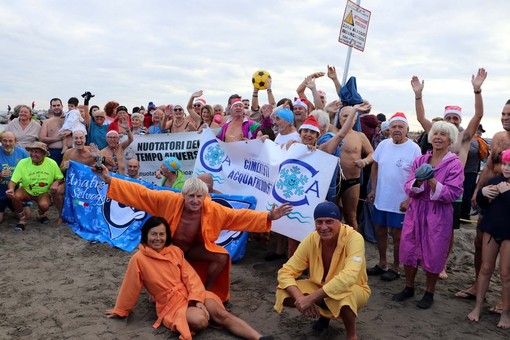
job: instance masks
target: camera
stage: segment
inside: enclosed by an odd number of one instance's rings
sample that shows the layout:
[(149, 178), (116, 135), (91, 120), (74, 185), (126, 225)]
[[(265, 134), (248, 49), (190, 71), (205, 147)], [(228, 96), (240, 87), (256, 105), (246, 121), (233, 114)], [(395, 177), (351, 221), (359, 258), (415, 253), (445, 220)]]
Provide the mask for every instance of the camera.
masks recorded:
[(101, 172), (103, 170), (102, 166), (104, 162), (104, 156), (97, 156), (95, 159), (95, 169), (99, 172)]

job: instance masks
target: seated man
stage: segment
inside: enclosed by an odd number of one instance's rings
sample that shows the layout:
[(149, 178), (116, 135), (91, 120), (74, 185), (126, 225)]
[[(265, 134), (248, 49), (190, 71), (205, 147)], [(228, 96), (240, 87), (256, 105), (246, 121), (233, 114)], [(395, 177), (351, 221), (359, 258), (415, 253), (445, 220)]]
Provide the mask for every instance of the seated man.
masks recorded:
[(107, 168), (103, 165), (102, 172), (92, 168), (108, 186), (107, 197), (120, 203), (149, 213), (153, 215), (162, 215), (169, 223), (173, 244), (179, 247), (184, 253), (185, 257), (195, 269), (201, 278), (206, 290), (210, 290), (219, 296), (222, 301), (229, 301), (230, 275), (230, 258), (226, 250), (215, 243), (221, 230), (268, 232), (272, 221), (290, 213), (292, 207), (288, 204), (284, 204), (278, 207), (274, 207), (268, 212), (255, 211), (246, 209), (230, 209), (210, 200), (206, 184), (198, 178), (192, 178), (185, 180), (181, 193), (164, 190), (160, 191), (149, 189), (142, 185), (110, 176)]
[[(345, 326), (347, 339), (356, 339), (356, 323), (357, 311), (366, 304), (371, 293), (368, 282), (365, 266), (364, 240), (360, 234), (351, 227), (341, 223), (342, 217), (338, 208), (333, 202), (322, 202), (315, 208), (314, 215), (316, 230), (308, 235), (300, 244), (294, 254), (278, 272), (278, 280), (279, 284), (276, 293), (275, 311), (281, 313), (283, 306), (294, 306), (306, 317), (319, 319), (313, 323), (313, 330), (321, 331), (328, 327), (330, 318), (342, 319)], [(308, 268), (311, 278), (302, 280), (295, 280)]]
[[(26, 158), (19, 161), (10, 180), (6, 194), (11, 200), (14, 208), (19, 217), (19, 222), (15, 230), (24, 230), (27, 218), (23, 212), (22, 202), (36, 201), (39, 209), (39, 222), (45, 224), (50, 223), (46, 213), (49, 209), (51, 201), (50, 194), (50, 190), (52, 195), (56, 194), (58, 185), (63, 182), (63, 175), (55, 161), (48, 157), (49, 153), (46, 144), (42, 142), (35, 142), (30, 146), (26, 147), (29, 153), (30, 158)], [(18, 189), (14, 192), (15, 186), (20, 185)]]

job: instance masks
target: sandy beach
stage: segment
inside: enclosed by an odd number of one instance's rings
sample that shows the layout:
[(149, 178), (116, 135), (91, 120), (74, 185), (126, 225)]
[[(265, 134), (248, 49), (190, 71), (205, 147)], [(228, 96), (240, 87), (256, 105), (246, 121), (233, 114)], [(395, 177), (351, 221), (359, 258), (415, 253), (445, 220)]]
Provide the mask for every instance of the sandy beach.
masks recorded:
[[(32, 217), (24, 232), (14, 232), (16, 221), (14, 215), (9, 213), (0, 227), (0, 270), (2, 274), (0, 286), (0, 339), (177, 339), (177, 335), (162, 327), (154, 331), (152, 325), (156, 318), (154, 307), (144, 292), (131, 315), (123, 320), (105, 319), (104, 310), (113, 306), (128, 262), (131, 254), (104, 244), (92, 244), (78, 237), (65, 225), (41, 225)], [(479, 324), (471, 323), (466, 317), (475, 302), (452, 297), (456, 291), (471, 284), (473, 277), (473, 250), (474, 224), (463, 224), (461, 230), (456, 231), (455, 247), (448, 263), (448, 280), (438, 282), (433, 308), (420, 311), (413, 302), (420, 299), (424, 290), (424, 273), (420, 271), (417, 278), (417, 293), (415, 299), (402, 303), (392, 302), (390, 297), (404, 287), (404, 278), (389, 283), (370, 277), (372, 295), (367, 306), (359, 311), (358, 336), (362, 339), (509, 339), (510, 331), (502, 331), (496, 327), (499, 316), (484, 312)], [(272, 334), (278, 339), (343, 339), (345, 335), (342, 322), (332, 321), (329, 329), (321, 334), (314, 333), (310, 326), (311, 322), (292, 309), (285, 309), (281, 315), (273, 311), (276, 274), (283, 261), (267, 262), (262, 258), (268, 251), (268, 246), (257, 241), (250, 241), (245, 258), (233, 266), (231, 311), (250, 323), (264, 334)], [(196, 339), (235, 339), (223, 330), (208, 329), (196, 335)], [(486, 310), (499, 300), (499, 278), (496, 274), (487, 297)], [(367, 242), (366, 249), (367, 262), (370, 267), (377, 262), (377, 248)], [(56, 219), (56, 212), (51, 208), (52, 220)], [(37, 216), (34, 208), (31, 216)]]

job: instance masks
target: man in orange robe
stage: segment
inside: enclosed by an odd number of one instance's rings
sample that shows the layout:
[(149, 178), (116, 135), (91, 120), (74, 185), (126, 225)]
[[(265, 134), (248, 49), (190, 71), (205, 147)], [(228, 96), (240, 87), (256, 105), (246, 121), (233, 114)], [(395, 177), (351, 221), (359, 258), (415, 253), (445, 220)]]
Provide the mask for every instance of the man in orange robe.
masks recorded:
[(180, 194), (169, 191), (155, 191), (138, 184), (111, 177), (104, 166), (102, 171), (97, 173), (105, 183), (109, 185), (107, 197), (121, 203), (147, 212), (152, 215), (164, 217), (170, 225), (172, 239), (172, 243), (180, 248), (184, 253), (186, 258), (198, 273), (206, 289), (218, 295), (222, 301), (229, 301), (231, 260), (228, 252), (222, 247), (215, 243), (219, 236), (221, 230), (247, 231), (254, 232), (269, 232), (271, 225), (271, 221), (291, 213), (292, 207), (287, 203), (277, 207), (273, 206), (269, 213), (244, 209), (237, 210), (225, 207), (212, 201), (208, 193), (207, 185), (198, 178), (187, 179)]

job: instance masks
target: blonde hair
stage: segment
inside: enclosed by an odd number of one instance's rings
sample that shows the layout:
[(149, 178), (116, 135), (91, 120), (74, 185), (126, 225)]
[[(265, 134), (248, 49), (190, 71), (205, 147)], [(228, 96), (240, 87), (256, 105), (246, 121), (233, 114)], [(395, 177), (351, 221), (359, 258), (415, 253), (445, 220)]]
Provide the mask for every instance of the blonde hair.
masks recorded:
[(181, 191), (183, 195), (186, 195), (195, 193), (204, 194), (204, 195), (208, 193), (208, 188), (207, 186), (201, 179), (197, 178), (190, 178), (185, 181)]
[(438, 122), (434, 122), (428, 134), (428, 143), (432, 143), (433, 139), (433, 135), (437, 132), (443, 132), (448, 133), (451, 144), (454, 144), (457, 140), (459, 132), (458, 128), (454, 125), (445, 121), (436, 121)]

